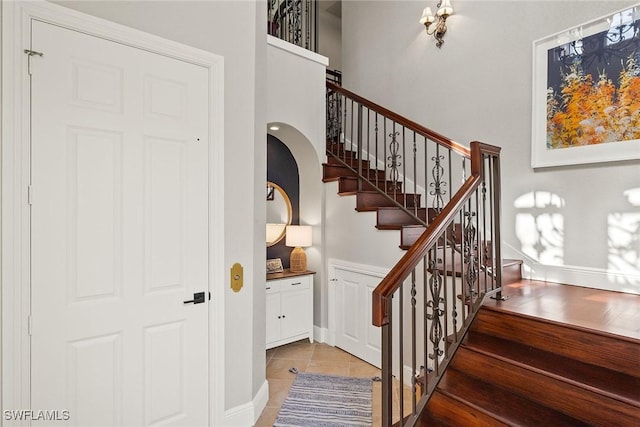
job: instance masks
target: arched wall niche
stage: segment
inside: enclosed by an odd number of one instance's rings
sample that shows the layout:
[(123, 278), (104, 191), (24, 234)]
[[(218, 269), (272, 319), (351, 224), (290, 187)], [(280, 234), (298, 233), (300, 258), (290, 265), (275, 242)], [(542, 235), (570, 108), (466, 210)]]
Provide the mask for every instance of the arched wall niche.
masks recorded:
[[(299, 220), (300, 206), (300, 182), (299, 178), (298, 165), (295, 158), (288, 147), (279, 139), (272, 135), (267, 135), (267, 181), (278, 185), (286, 194), (290, 200), (292, 213), (291, 220), (291, 225), (296, 225), (300, 224)], [(267, 247), (267, 259), (280, 258), (284, 268), (289, 268), (289, 259), (292, 248), (286, 247), (284, 238), (277, 243)], [(269, 203), (274, 202), (267, 197), (267, 208), (269, 208)]]
[[(313, 142), (295, 127), (283, 122), (269, 122), (268, 127), (268, 136), (274, 137), (287, 147), (297, 163), (299, 180), (299, 224), (313, 226), (313, 246), (305, 249), (308, 261), (308, 269), (317, 272), (314, 276), (314, 323), (317, 327), (322, 324), (321, 320), (326, 318), (326, 282), (325, 278), (326, 264), (323, 255), (324, 241), (323, 243), (324, 227), (323, 220), (324, 198), (321, 163), (324, 159), (320, 160)], [(268, 160), (267, 168), (268, 174), (271, 166)], [(276, 126), (278, 130), (269, 129)]]

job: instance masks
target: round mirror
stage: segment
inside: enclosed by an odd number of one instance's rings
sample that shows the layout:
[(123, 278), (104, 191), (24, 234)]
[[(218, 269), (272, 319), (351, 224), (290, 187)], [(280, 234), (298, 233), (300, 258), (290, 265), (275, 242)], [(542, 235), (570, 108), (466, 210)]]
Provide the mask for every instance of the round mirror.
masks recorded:
[(292, 207), (291, 202), (285, 191), (279, 186), (267, 180), (266, 192), (268, 193), (266, 199), (267, 207), (266, 242), (267, 247), (275, 245), (285, 237), (286, 226), (291, 224), (292, 216)]

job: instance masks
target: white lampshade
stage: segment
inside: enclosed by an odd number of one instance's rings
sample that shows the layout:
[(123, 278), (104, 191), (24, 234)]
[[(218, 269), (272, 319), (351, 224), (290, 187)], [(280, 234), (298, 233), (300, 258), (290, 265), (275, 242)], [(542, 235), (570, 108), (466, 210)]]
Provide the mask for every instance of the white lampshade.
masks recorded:
[(289, 247), (308, 247), (312, 245), (312, 226), (295, 226), (291, 225), (286, 227), (286, 240), (285, 244)]
[(437, 12), (437, 15), (440, 16), (446, 15), (447, 16), (453, 14), (453, 9), (451, 5), (450, 0), (442, 0), (440, 7)]
[(422, 15), (419, 21), (420, 24), (424, 24), (427, 22), (432, 22), (434, 18), (430, 7), (425, 7), (423, 11)]

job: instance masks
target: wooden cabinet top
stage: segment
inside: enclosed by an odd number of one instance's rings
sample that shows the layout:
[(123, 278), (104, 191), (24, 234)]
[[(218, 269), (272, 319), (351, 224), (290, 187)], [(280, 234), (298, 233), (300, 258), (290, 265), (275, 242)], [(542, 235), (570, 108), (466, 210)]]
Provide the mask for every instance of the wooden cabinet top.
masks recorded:
[(269, 281), (269, 280), (273, 280), (293, 277), (306, 275), (317, 274), (313, 271), (296, 272), (292, 272), (288, 269), (286, 269), (282, 272), (274, 273), (267, 274), (266, 280)]

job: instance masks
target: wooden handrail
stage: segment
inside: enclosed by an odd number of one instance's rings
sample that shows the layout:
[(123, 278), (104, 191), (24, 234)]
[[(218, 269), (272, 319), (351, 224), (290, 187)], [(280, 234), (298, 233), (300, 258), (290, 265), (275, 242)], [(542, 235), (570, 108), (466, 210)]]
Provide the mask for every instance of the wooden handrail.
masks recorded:
[(376, 112), (400, 125), (405, 127), (445, 147), (450, 149), (464, 157), (471, 158), (470, 149), (446, 137), (407, 118), (385, 108), (342, 87), (329, 81), (326, 82), (327, 87), (334, 91), (342, 94), (348, 98), (355, 101), (371, 110)]
[(501, 148), (475, 141), (470, 144), (471, 174), (452, 198), (445, 206), (440, 213), (411, 247), (374, 290), (372, 295), (373, 303), (372, 321), (374, 326), (383, 326), (389, 323), (389, 317), (388, 302), (392, 296), (401, 285), (404, 280), (419, 263), (427, 251), (436, 244), (440, 236), (470, 196), (478, 187), (483, 180), (483, 169), (482, 165), (484, 153), (491, 156), (499, 156)]

